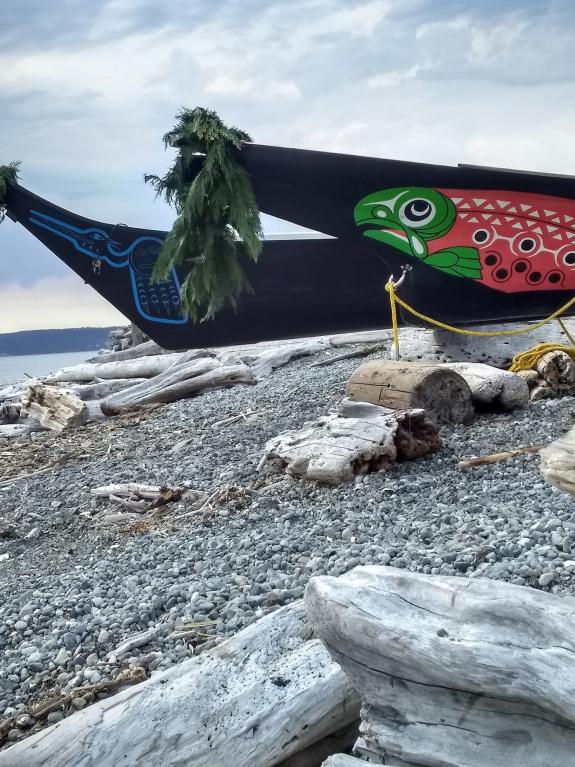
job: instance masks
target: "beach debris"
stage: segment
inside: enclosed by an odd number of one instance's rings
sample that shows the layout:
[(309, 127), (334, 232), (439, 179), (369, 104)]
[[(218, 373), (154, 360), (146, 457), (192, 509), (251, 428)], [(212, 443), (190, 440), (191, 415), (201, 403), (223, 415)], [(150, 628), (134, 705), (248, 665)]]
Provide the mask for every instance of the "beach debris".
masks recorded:
[(78, 397), (55, 387), (39, 383), (29, 386), (22, 399), (22, 410), (35, 419), (44, 427), (56, 431), (61, 431), (67, 428), (72, 428), (84, 425), (88, 421), (89, 415), (87, 405)]
[(325, 367), (340, 361), (358, 357), (367, 356), (378, 351), (382, 351), (390, 347), (388, 343), (374, 343), (370, 345), (362, 347), (359, 349), (337, 355), (335, 355), (311, 364), (311, 367)]
[(544, 445), (538, 445), (534, 446), (529, 446), (508, 451), (505, 451), (478, 457), (463, 459), (458, 462), (458, 468), (463, 469), (468, 469), (487, 465), (506, 460), (519, 456), (537, 453), (545, 447)]
[[(1, 755), (3, 767), (38, 764), (39, 742), (43, 767), (76, 767), (88, 753), (94, 764), (116, 765), (122, 763), (153, 767), (184, 762), (201, 767), (232, 763), (237, 767), (272, 767), (334, 734), (350, 728), (358, 719), (360, 701), (347, 678), (312, 632), (303, 604), (300, 600), (270, 613), (211, 650), (152, 677), (115, 697), (100, 700), (65, 718), (58, 724), (15, 744)], [(161, 738), (156, 728), (141, 725), (150, 712), (165, 725)], [(62, 708), (65, 702), (61, 698), (55, 705)]]
[(191, 359), (185, 354), (180, 361), (150, 380), (124, 390), (108, 397), (101, 402), (101, 409), (107, 415), (113, 415), (151, 405), (171, 402), (196, 395), (206, 389), (219, 389), (241, 384), (250, 385), (256, 382), (252, 371), (247, 365), (223, 365), (218, 359), (209, 357), (197, 359), (194, 353), (190, 353)]
[(356, 369), (349, 379), (346, 388), (346, 396), (353, 400), (367, 402), (395, 410), (424, 409), (428, 418), (439, 424), (448, 423), (468, 423), (472, 420), (474, 412), (470, 387), (462, 376), (446, 367), (421, 363), (384, 360), (376, 360), (367, 363)]
[(454, 371), (464, 378), (470, 388), (473, 402), (477, 409), (491, 409), (512, 410), (516, 408), (526, 406), (529, 402), (529, 388), (527, 382), (517, 374), (482, 363), (447, 363), (441, 366)]
[(368, 403), (344, 399), (336, 412), (304, 425), (301, 430), (287, 432), (268, 441), (258, 468), (262, 468), (266, 461), (277, 461), (288, 474), (333, 485), (352, 480), (355, 476), (388, 469), (395, 461), (412, 459), (437, 451), (441, 445), (436, 426), (430, 422), (423, 410), (415, 409), (396, 411)]
[(532, 401), (575, 394), (575, 363), (571, 356), (564, 351), (554, 350), (546, 353), (535, 363), (532, 369), (518, 371), (517, 375), (524, 379), (528, 387)]
[(353, 751), (370, 762), (409, 765), (442, 765), (446, 767), (533, 767), (546, 764), (575, 766), (575, 704), (572, 693), (575, 682), (573, 663), (575, 616), (573, 602), (556, 595), (487, 578), (468, 579), (423, 574), (387, 567), (359, 566), (339, 578), (324, 576), (311, 579), (304, 599), (315, 630), (362, 698), (360, 735)]
[(546, 481), (571, 495), (575, 495), (575, 426), (558, 439), (552, 442), (548, 446), (541, 450), (541, 461), (540, 468), (542, 476)]
[[(117, 505), (137, 514), (144, 514), (173, 502), (188, 500), (203, 500), (206, 494), (201, 491), (194, 491), (183, 487), (171, 486), (148, 485), (131, 483), (113, 484), (94, 488), (89, 492), (97, 498), (106, 498)], [(121, 515), (117, 521), (129, 521), (125, 515)]]

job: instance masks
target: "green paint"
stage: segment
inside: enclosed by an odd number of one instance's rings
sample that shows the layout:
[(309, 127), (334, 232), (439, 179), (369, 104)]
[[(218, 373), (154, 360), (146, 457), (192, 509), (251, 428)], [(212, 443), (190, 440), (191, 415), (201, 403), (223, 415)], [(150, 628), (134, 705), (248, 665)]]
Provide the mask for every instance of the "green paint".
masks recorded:
[(435, 189), (415, 187), (382, 190), (364, 197), (355, 207), (354, 215), (356, 224), (365, 228), (364, 235), (397, 249), (420, 260), (428, 265), (452, 275), (474, 279), (481, 279), (481, 266), (479, 254), (476, 248), (468, 247), (454, 247), (431, 254), (426, 243), (447, 234), (455, 223), (457, 212), (453, 201)]

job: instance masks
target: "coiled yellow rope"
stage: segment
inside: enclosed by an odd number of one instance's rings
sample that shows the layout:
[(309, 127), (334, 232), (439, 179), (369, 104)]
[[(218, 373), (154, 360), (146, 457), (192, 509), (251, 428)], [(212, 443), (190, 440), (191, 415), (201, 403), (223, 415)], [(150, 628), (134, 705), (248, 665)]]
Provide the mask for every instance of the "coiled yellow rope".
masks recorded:
[(457, 327), (434, 319), (418, 311), (397, 295), (395, 282), (390, 278), (385, 287), (389, 295), (394, 343), (397, 355), (399, 356), (399, 331), (397, 315), (397, 304), (420, 320), (437, 327), (457, 334), (480, 337), (500, 337), (524, 334), (538, 329), (555, 320), (559, 323), (571, 342), (573, 346), (549, 343), (540, 344), (514, 357), (509, 371), (515, 372), (533, 368), (540, 358), (550, 351), (564, 351), (575, 360), (575, 341), (559, 317), (575, 305), (575, 296), (546, 318), (533, 324), (524, 327), (497, 331), (481, 331)]

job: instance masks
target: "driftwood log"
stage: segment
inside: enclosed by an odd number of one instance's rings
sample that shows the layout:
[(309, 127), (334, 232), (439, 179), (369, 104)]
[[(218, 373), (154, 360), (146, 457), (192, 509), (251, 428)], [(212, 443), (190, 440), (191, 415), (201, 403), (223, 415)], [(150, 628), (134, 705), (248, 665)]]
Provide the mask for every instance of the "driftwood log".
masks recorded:
[(423, 575), (395, 569), (374, 566), (357, 568), (339, 578), (323, 577), (313, 578), (306, 591), (306, 604), (315, 629), (363, 698), (362, 719), (356, 750), (373, 762), (414, 767), (541, 767), (545, 765), (575, 766), (575, 600), (497, 581)]
[(530, 391), (530, 399), (534, 401), (542, 399), (562, 396), (575, 393), (575, 362), (566, 352), (558, 350), (548, 352), (539, 359), (533, 369), (522, 371), (518, 373), (526, 382)]
[(540, 467), (541, 473), (546, 481), (571, 495), (575, 495), (575, 426), (561, 437), (540, 451), (541, 462)]
[(282, 434), (269, 441), (265, 447), (264, 460), (278, 461), (288, 474), (333, 485), (352, 480), (355, 476), (375, 471), (382, 471), (398, 460), (410, 460), (436, 451), (441, 446), (436, 427), (427, 418), (423, 410), (394, 411), (369, 403), (360, 403), (345, 399), (341, 404), (338, 411), (305, 425), (303, 429)]
[(134, 379), (110, 379), (87, 384), (70, 384), (63, 387), (66, 391), (76, 395), (81, 399), (85, 401), (100, 400), (125, 389), (134, 386), (149, 379), (144, 378)]
[(256, 383), (252, 370), (245, 365), (223, 365), (218, 359), (210, 357), (196, 358), (195, 352), (183, 354), (181, 361), (149, 380), (118, 392), (103, 400), (101, 404), (102, 411), (108, 416), (150, 405), (171, 402), (192, 396), (206, 389), (224, 388), (240, 384), (250, 385)]
[(86, 403), (81, 400), (76, 396), (67, 393), (55, 387), (42, 384), (35, 384), (29, 387), (22, 400), (22, 410), (35, 419), (45, 428), (57, 431), (84, 425), (88, 421), (89, 413)]
[(429, 418), (438, 423), (469, 423), (473, 417), (472, 395), (468, 384), (459, 374), (445, 367), (420, 363), (383, 360), (375, 360), (359, 367), (351, 376), (346, 387), (346, 394), (350, 399), (368, 402), (395, 410), (424, 409)]
[(529, 388), (525, 380), (517, 374), (488, 365), (480, 363), (447, 363), (442, 366), (454, 371), (464, 378), (470, 388), (474, 405), (480, 409), (500, 408), (504, 410), (510, 410), (527, 405), (529, 401)]
[(151, 339), (140, 344), (134, 345), (127, 349), (114, 352), (103, 352), (94, 357), (90, 358), (88, 362), (97, 364), (130, 360), (146, 356), (169, 354), (170, 352), (164, 349)]
[(85, 709), (7, 749), (0, 757), (2, 767), (136, 767), (184, 767), (271, 767), (349, 725), (359, 717), (359, 699), (341, 669), (332, 660), (319, 640), (313, 638), (303, 603), (299, 601), (266, 616), (214, 649)]
[[(139, 358), (117, 362), (89, 363), (82, 363), (72, 367), (64, 368), (52, 375), (47, 377), (46, 381), (50, 383), (91, 382), (98, 379), (149, 378), (163, 372), (169, 367), (181, 359), (182, 353), (172, 353), (163, 355), (144, 356)], [(207, 356), (203, 351), (196, 356)]]

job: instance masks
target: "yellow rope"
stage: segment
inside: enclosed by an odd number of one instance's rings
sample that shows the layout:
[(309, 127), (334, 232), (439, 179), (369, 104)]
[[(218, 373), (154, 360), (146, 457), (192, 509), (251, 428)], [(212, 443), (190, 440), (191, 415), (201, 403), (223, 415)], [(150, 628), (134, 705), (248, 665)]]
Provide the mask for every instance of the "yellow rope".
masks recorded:
[(552, 343), (540, 344), (516, 356), (512, 362), (511, 371), (526, 370), (532, 368), (542, 356), (548, 352), (557, 350), (565, 352), (575, 360), (575, 341), (559, 317), (575, 304), (575, 296), (546, 318), (536, 323), (524, 327), (507, 330), (491, 331), (482, 331), (460, 328), (434, 319), (416, 310), (397, 295), (394, 282), (391, 278), (384, 288), (389, 293), (394, 344), (398, 358), (399, 356), (399, 331), (397, 317), (397, 304), (422, 321), (448, 331), (459, 334), (480, 337), (498, 337), (518, 335), (536, 330), (555, 320), (557, 320), (573, 345), (572, 347)]

